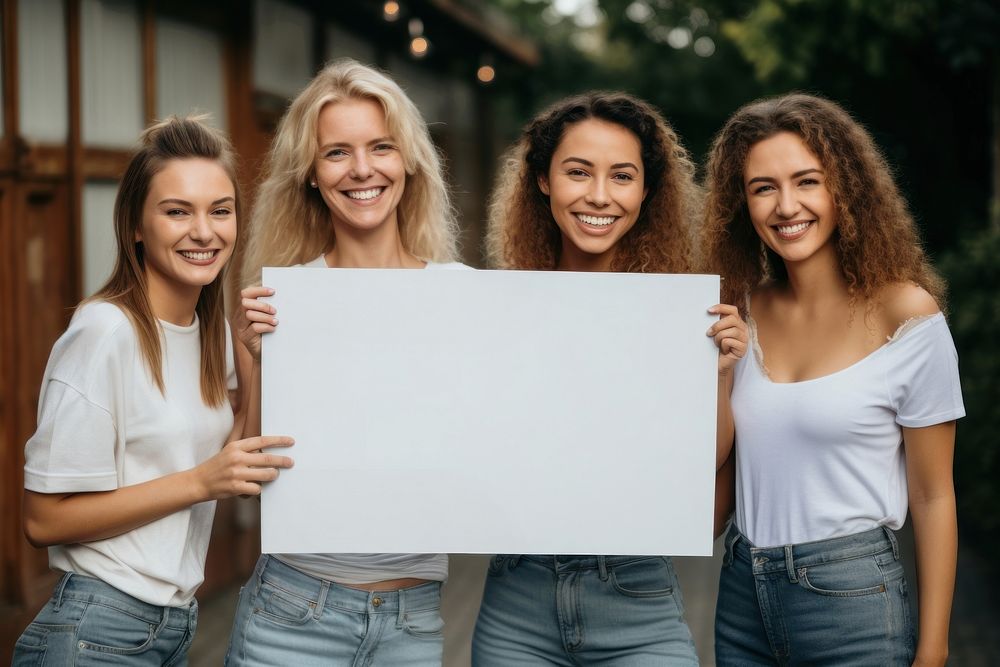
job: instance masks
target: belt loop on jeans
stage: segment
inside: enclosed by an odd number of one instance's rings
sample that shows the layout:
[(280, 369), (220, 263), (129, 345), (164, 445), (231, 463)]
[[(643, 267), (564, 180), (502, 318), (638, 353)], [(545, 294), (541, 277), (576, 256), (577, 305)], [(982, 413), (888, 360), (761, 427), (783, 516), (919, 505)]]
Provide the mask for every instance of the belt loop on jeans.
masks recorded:
[(60, 610), (63, 599), (63, 595), (66, 584), (68, 583), (73, 574), (72, 572), (65, 572), (62, 576), (55, 589), (53, 594), (54, 604), (53, 609), (56, 613)]
[(402, 629), (404, 625), (406, 610), (406, 600), (407, 594), (406, 589), (399, 589), (397, 592), (398, 608), (397, 610), (396, 629)]
[(734, 525), (731, 524), (725, 539), (725, 550), (723, 562), (727, 566), (732, 565), (736, 545), (740, 539), (741, 535)]
[(602, 555), (597, 556), (597, 561), (599, 573), (599, 577), (601, 581), (608, 581), (608, 570), (606, 562), (606, 557)]
[(318, 596), (315, 604), (315, 608), (313, 614), (314, 619), (319, 619), (324, 609), (326, 600), (328, 596), (330, 588), (330, 581), (322, 580)]
[(790, 582), (795, 583), (799, 582), (795, 571), (795, 565), (793, 555), (793, 549), (792, 545), (784, 545), (784, 556), (786, 569)]
[(891, 529), (884, 525), (883, 524), (882, 528), (888, 539), (891, 544), (893, 553), (894, 559), (898, 561), (900, 557), (899, 552), (898, 542), (896, 537), (894, 533)]

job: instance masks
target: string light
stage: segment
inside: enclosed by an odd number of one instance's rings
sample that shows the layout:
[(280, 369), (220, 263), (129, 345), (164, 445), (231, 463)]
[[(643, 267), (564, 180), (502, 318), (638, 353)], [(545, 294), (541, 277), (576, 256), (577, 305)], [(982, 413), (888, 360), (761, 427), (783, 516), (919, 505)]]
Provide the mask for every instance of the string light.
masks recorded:
[(481, 65), (477, 71), (477, 79), (481, 82), (485, 84), (491, 83), (495, 79), (496, 73), (494, 67), (487, 65)]
[(419, 36), (413, 38), (410, 43), (410, 51), (413, 56), (417, 58), (421, 58), (425, 56), (429, 50), (430, 44), (428, 40), (425, 37)]
[(383, 16), (386, 21), (395, 21), (400, 17), (401, 7), (399, 3), (393, 0), (389, 0), (383, 4)]

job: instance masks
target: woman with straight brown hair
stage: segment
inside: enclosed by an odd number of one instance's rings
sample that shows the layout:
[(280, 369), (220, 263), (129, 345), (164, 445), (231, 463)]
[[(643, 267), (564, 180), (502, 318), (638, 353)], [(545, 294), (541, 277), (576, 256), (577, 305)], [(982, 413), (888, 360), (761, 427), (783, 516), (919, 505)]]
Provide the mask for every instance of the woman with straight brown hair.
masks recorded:
[(239, 194), (234, 155), (225, 136), (196, 119), (170, 118), (147, 129), (125, 172), (115, 203), (117, 262), (108, 283), (78, 307), (66, 332), (54, 345), (42, 382), (37, 430), (25, 447), (24, 529), (32, 545), (49, 547), (50, 567), (63, 573), (51, 598), (15, 644), (14, 665), (69, 665), (93, 662), (144, 665), (184, 664), (198, 618), (194, 593), (202, 581), (216, 499), (260, 492), (260, 486), (292, 463), (286, 457), (258, 452), (263, 447), (289, 445), (290, 438), (270, 437), (241, 440), (242, 418), (233, 419), (226, 383), (234, 365), (222, 304), (222, 271), (236, 243)]

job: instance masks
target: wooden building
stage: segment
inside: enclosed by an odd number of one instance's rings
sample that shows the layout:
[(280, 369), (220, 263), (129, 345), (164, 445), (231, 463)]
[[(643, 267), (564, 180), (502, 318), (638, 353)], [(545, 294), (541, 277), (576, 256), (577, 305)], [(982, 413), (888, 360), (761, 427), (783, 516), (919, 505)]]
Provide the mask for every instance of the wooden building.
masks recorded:
[[(462, 221), (466, 262), (478, 264), (485, 200), (499, 144), (493, 77), (520, 76), (538, 62), (536, 47), (513, 34), (496, 12), (476, 1), (431, 0), (324, 2), (304, 0), (173, 0), (3, 0), (0, 21), (0, 457), (7, 464), (0, 468), (0, 662), (7, 663), (16, 637), (50, 593), (56, 577), (48, 570), (46, 551), (28, 546), (21, 529), (23, 446), (34, 430), (40, 379), (52, 344), (65, 328), (76, 303), (97, 289), (110, 272), (113, 259), (112, 209), (118, 180), (137, 136), (148, 122), (172, 113), (209, 112), (217, 126), (228, 131), (243, 160), (242, 179), (251, 193), (275, 124), (287, 104), (325, 61), (345, 55), (386, 68), (419, 105), (446, 160)], [(239, 501), (220, 502), (203, 595), (247, 576), (257, 554), (257, 532), (253, 505)]]

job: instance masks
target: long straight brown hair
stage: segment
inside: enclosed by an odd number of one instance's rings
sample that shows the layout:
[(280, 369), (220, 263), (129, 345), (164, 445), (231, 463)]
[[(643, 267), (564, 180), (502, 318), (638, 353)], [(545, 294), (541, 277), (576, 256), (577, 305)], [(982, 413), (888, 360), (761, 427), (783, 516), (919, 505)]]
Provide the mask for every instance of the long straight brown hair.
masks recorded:
[[(142, 242), (136, 242), (136, 232), (140, 229), (144, 207), (152, 179), (172, 160), (199, 158), (215, 161), (226, 172), (234, 186), (237, 220), (241, 212), (241, 194), (237, 176), (235, 154), (227, 137), (221, 132), (206, 125), (203, 117), (180, 118), (172, 116), (147, 128), (140, 137), (139, 147), (130, 160), (116, 197), (114, 215), (117, 255), (114, 270), (105, 285), (86, 301), (101, 300), (117, 305), (126, 315), (135, 329), (141, 351), (153, 381), (162, 393), (164, 389), (162, 366), (161, 328), (149, 300)], [(221, 272), (212, 283), (202, 288), (196, 307), (199, 324), (201, 351), (201, 368), (200, 387), (203, 403), (218, 408), (226, 402), (226, 336), (223, 291), (224, 278)]]

